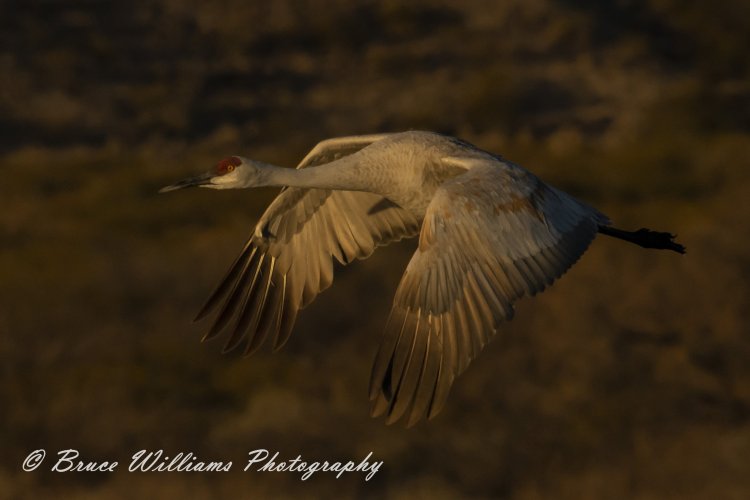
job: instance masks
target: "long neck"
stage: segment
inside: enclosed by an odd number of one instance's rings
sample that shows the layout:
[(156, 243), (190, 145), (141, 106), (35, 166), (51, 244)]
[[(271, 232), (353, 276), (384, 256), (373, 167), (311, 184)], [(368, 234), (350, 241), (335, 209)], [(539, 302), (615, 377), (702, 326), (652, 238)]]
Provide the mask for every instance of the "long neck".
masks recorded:
[(378, 188), (372, 170), (357, 157), (353, 155), (323, 165), (298, 169), (280, 167), (268, 164), (261, 164), (262, 178), (262, 184), (268, 186), (283, 186), (340, 190), (377, 192)]

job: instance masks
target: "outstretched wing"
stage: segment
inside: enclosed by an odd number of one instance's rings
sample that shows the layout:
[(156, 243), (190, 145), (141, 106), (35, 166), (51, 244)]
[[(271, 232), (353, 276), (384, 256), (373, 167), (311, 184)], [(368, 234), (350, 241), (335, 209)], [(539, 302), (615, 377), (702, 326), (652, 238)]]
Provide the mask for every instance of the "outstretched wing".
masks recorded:
[[(235, 319), (224, 349), (228, 351), (247, 339), (245, 353), (255, 352), (270, 335), (274, 340), (274, 349), (280, 348), (289, 338), (298, 312), (333, 282), (333, 258), (344, 264), (368, 257), (377, 247), (418, 233), (419, 225), (411, 214), (380, 196), (371, 193), (315, 189), (285, 188), (273, 201), (259, 220), (252, 235), (222, 281), (199, 312), (196, 321), (218, 307), (219, 313), (204, 340), (216, 336)], [(321, 142), (303, 159), (298, 168), (313, 167), (356, 152), (386, 135), (382, 134), (331, 139)]]
[(441, 184), (427, 209), (420, 235), (419, 245), (402, 278), (373, 369), (370, 388), (373, 416), (387, 414), (387, 424), (406, 416), (408, 426), (426, 416), (430, 418), (441, 410), (453, 381), (490, 340), (501, 321), (512, 319), (514, 301), (523, 296), (536, 294), (565, 272), (583, 253), (594, 237), (600, 224), (608, 223), (605, 216), (562, 192), (546, 185), (526, 170), (512, 164), (495, 160), (447, 158), (443, 161), (471, 167), (469, 171)]

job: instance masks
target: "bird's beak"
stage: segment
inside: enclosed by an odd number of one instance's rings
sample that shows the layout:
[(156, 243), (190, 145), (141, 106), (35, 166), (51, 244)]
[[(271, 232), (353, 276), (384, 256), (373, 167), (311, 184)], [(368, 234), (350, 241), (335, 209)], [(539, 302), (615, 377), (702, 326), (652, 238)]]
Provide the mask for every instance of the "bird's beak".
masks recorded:
[(164, 193), (180, 189), (191, 187), (198, 187), (212, 184), (211, 180), (215, 175), (209, 172), (182, 180), (170, 185), (166, 186), (159, 190), (159, 193)]

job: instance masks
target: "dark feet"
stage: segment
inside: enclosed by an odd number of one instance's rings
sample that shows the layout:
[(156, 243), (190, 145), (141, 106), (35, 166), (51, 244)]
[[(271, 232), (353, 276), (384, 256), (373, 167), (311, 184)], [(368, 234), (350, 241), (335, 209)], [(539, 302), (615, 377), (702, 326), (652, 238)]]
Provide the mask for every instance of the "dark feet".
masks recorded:
[(604, 234), (631, 242), (645, 248), (662, 249), (672, 250), (681, 254), (685, 254), (685, 247), (674, 241), (675, 235), (665, 232), (658, 232), (643, 228), (636, 231), (625, 231), (609, 226), (599, 226), (599, 232)]

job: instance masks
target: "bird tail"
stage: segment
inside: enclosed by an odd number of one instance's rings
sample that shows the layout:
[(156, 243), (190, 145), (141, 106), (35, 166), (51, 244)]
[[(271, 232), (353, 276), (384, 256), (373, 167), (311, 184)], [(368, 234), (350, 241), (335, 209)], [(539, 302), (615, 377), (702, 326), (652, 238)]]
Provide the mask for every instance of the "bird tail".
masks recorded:
[(627, 231), (619, 229), (606, 225), (600, 225), (597, 232), (616, 238), (631, 242), (645, 248), (662, 249), (671, 250), (683, 254), (687, 251), (684, 246), (674, 241), (675, 235), (667, 232), (658, 232), (643, 228), (636, 231)]

